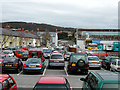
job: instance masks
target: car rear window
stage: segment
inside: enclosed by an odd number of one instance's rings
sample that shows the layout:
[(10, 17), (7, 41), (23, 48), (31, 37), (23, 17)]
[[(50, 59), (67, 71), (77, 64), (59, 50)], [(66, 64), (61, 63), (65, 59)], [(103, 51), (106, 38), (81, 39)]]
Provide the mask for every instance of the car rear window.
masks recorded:
[(37, 84), (34, 89), (35, 90), (68, 90), (65, 84)]
[(63, 59), (63, 56), (61, 55), (53, 55), (52, 54), (51, 59)]
[(17, 60), (14, 58), (5, 58), (7, 59), (3, 60), (3, 63), (9, 63), (7, 62), (11, 63), (15, 63)]
[(49, 50), (43, 50), (44, 53), (51, 53), (52, 51), (48, 49)]
[(85, 55), (72, 55), (72, 60), (76, 62), (81, 59), (84, 60), (86, 59)]
[(19, 51), (16, 53), (25, 53), (23, 51)]
[(99, 60), (98, 57), (88, 57), (89, 62), (90, 61), (94, 61), (92, 60), (97, 61)]
[(40, 64), (41, 63), (41, 59), (38, 59), (34, 58), (32, 59), (28, 59), (26, 62), (26, 64)]
[(118, 89), (120, 85), (120, 83), (105, 83), (104, 85), (103, 83), (102, 90), (104, 90), (105, 88), (114, 89)]

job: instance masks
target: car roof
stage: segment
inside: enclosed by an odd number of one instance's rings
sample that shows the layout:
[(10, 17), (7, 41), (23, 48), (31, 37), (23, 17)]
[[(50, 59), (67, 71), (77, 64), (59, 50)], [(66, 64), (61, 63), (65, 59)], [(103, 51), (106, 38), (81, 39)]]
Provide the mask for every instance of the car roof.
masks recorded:
[(8, 77), (9, 79), (9, 75), (7, 74), (0, 74), (0, 82), (1, 82), (7, 79)]
[(38, 83), (43, 84), (66, 84), (66, 81), (65, 77), (59, 77), (55, 76), (57, 77), (48, 76), (44, 76), (42, 77), (41, 77), (39, 81), (38, 82)]
[(50, 55), (62, 55), (62, 53), (53, 53)]
[(94, 73), (102, 80), (111, 80), (120, 81), (119, 78), (119, 73), (112, 72), (108, 71), (94, 71), (96, 72), (92, 72)]

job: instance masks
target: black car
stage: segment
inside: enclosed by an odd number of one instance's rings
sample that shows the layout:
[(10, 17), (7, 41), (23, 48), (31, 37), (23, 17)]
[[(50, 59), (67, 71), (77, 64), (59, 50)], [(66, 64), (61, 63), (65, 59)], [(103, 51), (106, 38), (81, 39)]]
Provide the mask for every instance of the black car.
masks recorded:
[(72, 54), (71, 54), (68, 66), (67, 65), (67, 69), (68, 73), (72, 73), (74, 71), (78, 72), (82, 72), (86, 74), (88, 73), (89, 66), (88, 63), (89, 65), (88, 60), (87, 54), (79, 53), (74, 53)]
[(113, 61), (117, 59), (115, 58), (120, 58), (120, 57), (110, 56), (106, 56), (108, 57), (104, 57), (106, 58), (102, 60), (102, 67), (108, 70), (110, 70), (110, 66)]
[(15, 57), (7, 57), (7, 59), (6, 57), (2, 63), (2, 69), (3, 73), (5, 71), (16, 71), (18, 73), (22, 70), (23, 64), (21, 60)]

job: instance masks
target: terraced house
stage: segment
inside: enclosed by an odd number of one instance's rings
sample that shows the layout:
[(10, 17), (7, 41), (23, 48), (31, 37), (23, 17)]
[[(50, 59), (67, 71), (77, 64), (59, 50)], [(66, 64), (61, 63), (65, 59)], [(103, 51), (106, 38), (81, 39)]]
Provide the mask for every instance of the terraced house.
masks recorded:
[(0, 48), (10, 47), (23, 46), (29, 46), (27, 45), (34, 46), (40, 46), (40, 39), (38, 35), (37, 37), (36, 33), (35, 35), (33, 31), (30, 32), (27, 30), (24, 31), (24, 29), (20, 30), (22, 29), (16, 29), (18, 30), (13, 29), (9, 29), (9, 28), (6, 29), (0, 28)]

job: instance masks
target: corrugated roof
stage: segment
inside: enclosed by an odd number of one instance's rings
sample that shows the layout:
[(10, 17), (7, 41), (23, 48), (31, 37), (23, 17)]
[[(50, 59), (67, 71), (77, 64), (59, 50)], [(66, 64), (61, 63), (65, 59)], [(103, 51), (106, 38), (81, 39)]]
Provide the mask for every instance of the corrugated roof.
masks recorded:
[(19, 31), (14, 31), (1, 28), (0, 29), (0, 34), (10, 36), (20, 37), (31, 38), (38, 38), (38, 36), (31, 33), (27, 33), (24, 31), (25, 32)]

